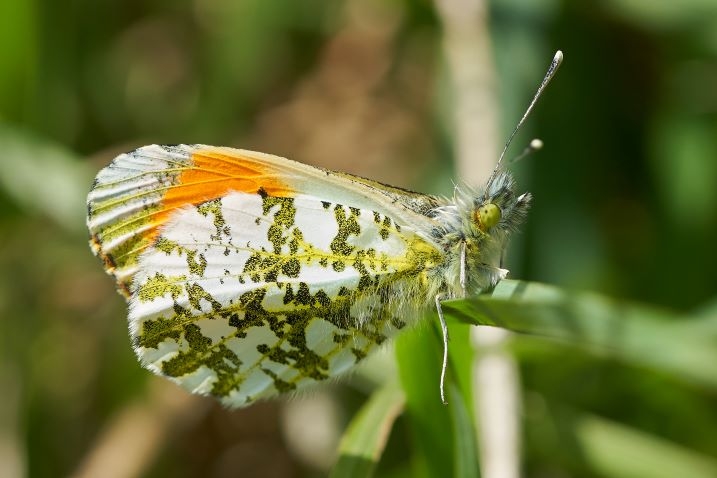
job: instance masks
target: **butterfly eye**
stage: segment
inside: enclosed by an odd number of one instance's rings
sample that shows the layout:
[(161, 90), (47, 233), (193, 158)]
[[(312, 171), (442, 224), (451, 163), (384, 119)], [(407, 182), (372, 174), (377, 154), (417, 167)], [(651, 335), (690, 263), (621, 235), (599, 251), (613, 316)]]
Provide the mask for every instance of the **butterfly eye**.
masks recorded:
[(501, 211), (499, 207), (492, 203), (488, 203), (479, 207), (474, 213), (474, 218), (482, 231), (486, 231), (497, 225), (501, 218)]

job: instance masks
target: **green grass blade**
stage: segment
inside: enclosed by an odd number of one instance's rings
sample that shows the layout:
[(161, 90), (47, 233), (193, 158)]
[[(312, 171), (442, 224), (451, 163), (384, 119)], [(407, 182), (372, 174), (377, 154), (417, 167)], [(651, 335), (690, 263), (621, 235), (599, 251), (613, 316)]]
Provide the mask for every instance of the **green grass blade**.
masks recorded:
[(442, 355), (442, 347), (440, 339), (434, 327), (420, 326), (399, 336), (396, 341), (396, 355), (398, 360), (400, 381), (406, 396), (406, 417), (412, 441), (413, 458), (412, 469), (414, 477), (453, 476), (454, 440), (449, 407), (442, 404), (440, 398), (439, 385)]
[(353, 418), (342, 438), (339, 447), (339, 457), (329, 476), (334, 477), (371, 477), (386, 444), (395, 420), (400, 414), (403, 409), (405, 399), (402, 391), (396, 383), (389, 382), (375, 391), (363, 407)]
[(85, 202), (86, 194), (91, 184), (93, 173), (88, 165), (64, 147), (20, 129), (9, 126), (5, 123), (0, 122), (0, 142), (3, 146), (3, 157), (11, 161), (12, 167), (0, 168), (0, 189), (26, 210), (43, 214), (70, 232), (86, 234), (85, 223), (86, 207)]
[(450, 383), (448, 387), (448, 391), (449, 409), (451, 414), (455, 443), (454, 456), (455, 476), (463, 478), (477, 478), (480, 476), (477, 440), (475, 435), (474, 422), (464, 400), (464, 396), (454, 384)]
[(558, 339), (636, 364), (671, 373), (709, 388), (717, 389), (717, 328), (707, 328), (701, 321), (675, 313), (646, 306), (612, 300), (595, 294), (570, 292), (542, 284), (505, 280), (500, 282), (493, 292), (474, 299), (444, 302), (444, 309), (448, 318), (473, 324), (497, 326), (518, 332)]
[(617, 423), (593, 416), (583, 416), (577, 421), (575, 431), (579, 445), (586, 460), (600, 476), (634, 478), (701, 478), (717, 476), (717, 461), (676, 444)]

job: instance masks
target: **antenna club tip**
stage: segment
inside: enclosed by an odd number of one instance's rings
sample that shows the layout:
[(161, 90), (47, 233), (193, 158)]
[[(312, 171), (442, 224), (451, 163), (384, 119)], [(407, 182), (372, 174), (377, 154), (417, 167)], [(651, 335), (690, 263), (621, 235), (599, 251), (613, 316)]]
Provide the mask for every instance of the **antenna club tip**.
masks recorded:
[(561, 50), (557, 50), (554, 56), (554, 59), (558, 61), (562, 61), (563, 57), (563, 53)]
[(529, 142), (529, 148), (532, 150), (536, 151), (542, 149), (544, 145), (543, 141), (537, 138), (534, 139)]

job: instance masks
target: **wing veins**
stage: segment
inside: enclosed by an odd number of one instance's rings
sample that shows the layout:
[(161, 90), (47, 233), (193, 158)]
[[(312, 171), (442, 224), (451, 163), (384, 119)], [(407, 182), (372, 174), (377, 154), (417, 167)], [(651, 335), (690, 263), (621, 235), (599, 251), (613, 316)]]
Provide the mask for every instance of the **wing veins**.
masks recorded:
[[(274, 361), (269, 358), (270, 352), (265, 354), (260, 352), (259, 358), (246, 368), (246, 370), (233, 376), (233, 383), (237, 384), (236, 390), (240, 390), (240, 386), (248, 377), (253, 372), (258, 368), (264, 360), (270, 360), (275, 363), (286, 366), (287, 370), (298, 370), (288, 363), (283, 363)], [(207, 313), (203, 312), (184, 319), (176, 320), (168, 329), (182, 334), (186, 325), (193, 324), (203, 319), (210, 320), (216, 320), (211, 316), (217, 312), (213, 311), (212, 313)], [(226, 345), (230, 339), (237, 338), (238, 330), (222, 337), (210, 346), (206, 352), (202, 352), (197, 362), (203, 364), (205, 359), (209, 357), (218, 346)], [(274, 351), (278, 349), (285, 351), (281, 347), (288, 339), (289, 335), (287, 334), (282, 337), (277, 337), (275, 344), (270, 347), (270, 351)], [(329, 352), (320, 355), (321, 357), (330, 359), (338, 353), (343, 347), (342, 345), (337, 343)], [(233, 304), (227, 307), (223, 307), (222, 310), (230, 313), (235, 310), (240, 311), (244, 310), (238, 304)], [(288, 383), (297, 384), (300, 380), (308, 378), (312, 379), (314, 378), (300, 374), (293, 378), (286, 381)], [(152, 334), (142, 335), (150, 339), (154, 338)], [(324, 320), (318, 316), (312, 318), (315, 320)], [(334, 300), (348, 300), (348, 298), (337, 298)], [(267, 322), (263, 322), (261, 327), (268, 326)], [(275, 314), (279, 314), (282, 312), (269, 312)], [(310, 309), (313, 307), (309, 306), (303, 309)], [(302, 309), (303, 308), (297, 307), (292, 310)], [(161, 333), (157, 331), (157, 336)], [(325, 370), (328, 374), (329, 369)]]

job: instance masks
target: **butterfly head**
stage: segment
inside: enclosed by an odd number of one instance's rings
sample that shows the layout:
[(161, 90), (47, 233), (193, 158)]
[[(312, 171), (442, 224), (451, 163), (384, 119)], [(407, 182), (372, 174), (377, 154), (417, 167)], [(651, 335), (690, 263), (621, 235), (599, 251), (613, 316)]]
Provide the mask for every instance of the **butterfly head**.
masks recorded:
[(517, 230), (526, 217), (532, 197), (529, 193), (515, 194), (515, 182), (511, 174), (505, 171), (499, 171), (491, 176), (483, 191), (472, 194), (470, 198), (466, 198), (461, 201), (467, 209), (465, 213), (473, 231), (471, 235), (479, 237), (485, 235), (499, 237), (508, 235)]
[[(437, 238), (448, 258), (444, 272), (444, 279), (450, 295), (459, 296), (464, 291), (471, 293), (493, 287), (508, 272), (501, 268), (506, 246), (511, 234), (516, 231), (526, 218), (532, 197), (529, 193), (516, 194), (514, 178), (508, 171), (498, 170), (489, 180), (483, 189), (478, 190), (467, 187), (456, 187), (454, 198), (447, 205), (434, 210), (434, 216), (442, 226), (436, 230)], [(462, 281), (455, 278), (465, 277)]]

